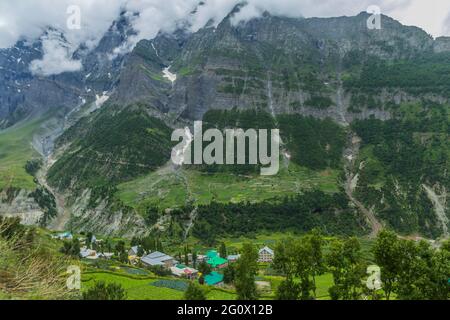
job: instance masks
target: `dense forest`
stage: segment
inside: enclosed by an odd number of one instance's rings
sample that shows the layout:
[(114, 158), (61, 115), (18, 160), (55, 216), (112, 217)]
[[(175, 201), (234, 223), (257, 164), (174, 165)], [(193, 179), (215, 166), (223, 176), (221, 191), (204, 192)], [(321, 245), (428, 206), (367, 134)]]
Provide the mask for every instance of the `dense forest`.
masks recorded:
[(62, 136), (59, 143), (63, 143), (70, 135), (74, 140), (70, 146), (70, 151), (58, 160), (49, 172), (48, 177), (51, 184), (62, 190), (75, 186), (78, 190), (85, 187), (97, 187), (106, 186), (111, 187), (120, 182), (128, 180), (152, 171), (169, 161), (172, 145), (170, 139), (172, 130), (159, 119), (149, 116), (143, 107), (138, 106), (122, 109), (113, 106), (109, 108), (117, 108), (116, 112), (106, 112), (100, 111), (96, 116), (96, 125), (90, 127), (82, 121)]
[(217, 237), (226, 236), (238, 236), (255, 234), (259, 232), (282, 232), (291, 231), (297, 233), (304, 233), (315, 228), (320, 228), (325, 234), (346, 235), (365, 234), (368, 230), (364, 218), (348, 206), (348, 200), (343, 193), (333, 194), (327, 194), (320, 191), (309, 191), (301, 195), (257, 203), (244, 203), (234, 204), (212, 203), (208, 205), (198, 207), (198, 219), (193, 230), (193, 235), (209, 243), (213, 242)]
[[(239, 110), (235, 108), (230, 110), (210, 110), (204, 115), (203, 122), (204, 130), (211, 128), (217, 128), (221, 130), (229, 128), (241, 128), (245, 130), (252, 128), (257, 129), (272, 129), (276, 128), (280, 129), (282, 144), (281, 148), (289, 150), (292, 162), (307, 168), (315, 170), (322, 170), (328, 168), (340, 168), (342, 152), (345, 144), (345, 130), (330, 119), (321, 120), (310, 117), (306, 117), (299, 115), (280, 115), (274, 118), (268, 113), (264, 111), (254, 110)], [(259, 165), (237, 165), (233, 166), (223, 165), (214, 165), (212, 166), (193, 166), (191, 167), (210, 172), (215, 172), (219, 171), (223, 172), (244, 173), (258, 173)], [(270, 139), (268, 139), (268, 145), (270, 146)], [(248, 147), (246, 153), (248, 156)]]
[(367, 92), (375, 92), (386, 88), (391, 89), (402, 89), (412, 94), (426, 94), (433, 93), (448, 97), (450, 94), (450, 54), (448, 53), (425, 53), (407, 60), (403, 60), (385, 61), (379, 58), (371, 57), (365, 57), (359, 72), (352, 73), (344, 82), (346, 88), (352, 90), (362, 89)]

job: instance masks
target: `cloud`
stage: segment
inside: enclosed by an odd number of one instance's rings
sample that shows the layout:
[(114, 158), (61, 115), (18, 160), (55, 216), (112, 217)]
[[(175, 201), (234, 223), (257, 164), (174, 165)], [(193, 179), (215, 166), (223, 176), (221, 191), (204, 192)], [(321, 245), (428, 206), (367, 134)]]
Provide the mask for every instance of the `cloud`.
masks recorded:
[(33, 74), (47, 76), (59, 74), (65, 72), (70, 72), (79, 71), (82, 67), (81, 61), (72, 59), (73, 50), (62, 37), (61, 33), (57, 31), (50, 31), (49, 33), (41, 38), (43, 47), (44, 55), (42, 60), (33, 60), (30, 65), (30, 70)]
[(137, 34), (130, 37), (124, 45), (115, 49), (114, 55), (128, 53), (141, 39), (153, 39), (161, 31), (169, 32), (174, 31), (179, 23), (183, 20), (187, 19), (197, 5), (197, 0), (147, 0), (127, 0), (123, 8), (131, 14), (129, 14), (132, 25)]
[[(83, 44), (90, 49), (94, 48), (119, 14), (121, 9), (125, 3), (125, 0), (40, 0), (0, 0), (0, 48), (12, 47), (18, 40), (33, 41), (42, 37), (44, 48), (44, 57), (40, 60), (33, 61), (30, 68), (33, 73), (43, 75), (57, 74), (67, 71), (75, 71), (80, 69), (80, 62), (72, 60), (73, 53)], [(70, 5), (77, 5), (81, 10), (81, 30), (72, 30), (68, 28), (67, 21), (69, 17), (67, 10)], [(60, 40), (54, 34), (44, 35), (50, 28), (60, 31), (64, 35), (65, 41)]]
[[(65, 41), (51, 37), (44, 38), (44, 56), (41, 60), (33, 61), (31, 68), (33, 72), (44, 75), (55, 74), (66, 71), (74, 71), (80, 68), (79, 62), (72, 59), (73, 53), (83, 44), (91, 49), (95, 47), (121, 11), (125, 10), (137, 35), (129, 37), (124, 45), (114, 50), (112, 57), (128, 52), (142, 39), (152, 39), (161, 31), (172, 31), (182, 24), (189, 23), (191, 31), (197, 31), (211, 21), (217, 26), (241, 0), (205, 0), (199, 5), (200, 0), (38, 0), (0, 0), (0, 48), (12, 47), (19, 39), (33, 41), (39, 38), (51, 27), (62, 32)], [(422, 0), (246, 0), (246, 6), (233, 17), (233, 22), (237, 23), (261, 16), (266, 10), (274, 15), (293, 17), (325, 17), (347, 15), (354, 15), (366, 10), (370, 5), (378, 5), (383, 13), (389, 15), (403, 23), (421, 27), (436, 36), (450, 33), (450, 20), (448, 16), (450, 5), (449, 0), (434, 0), (432, 5)], [(67, 8), (72, 5), (78, 5), (81, 10), (81, 30), (70, 30), (67, 26)], [(59, 63), (59, 67), (55, 67), (52, 61)]]

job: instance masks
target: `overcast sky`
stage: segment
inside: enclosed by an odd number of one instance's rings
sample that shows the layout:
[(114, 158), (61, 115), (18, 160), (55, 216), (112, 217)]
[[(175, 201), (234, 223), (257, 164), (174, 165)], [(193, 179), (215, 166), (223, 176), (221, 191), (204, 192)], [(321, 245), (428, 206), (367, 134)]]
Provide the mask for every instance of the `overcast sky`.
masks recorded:
[[(44, 30), (51, 26), (63, 32), (68, 42), (64, 44), (56, 36), (48, 35), (44, 40), (45, 58), (32, 64), (32, 70), (43, 75), (56, 74), (62, 71), (74, 71), (81, 67), (78, 61), (71, 61), (71, 56), (82, 42), (93, 48), (122, 10), (141, 13), (132, 22), (138, 35), (129, 39), (124, 47), (115, 49), (117, 54), (129, 51), (141, 39), (152, 39), (160, 30), (173, 31), (181, 20), (190, 20), (193, 32), (202, 27), (212, 19), (218, 24), (240, 0), (203, 0), (207, 3), (194, 15), (190, 14), (200, 0), (0, 0), (0, 49), (12, 46), (20, 39), (34, 40), (42, 36)], [(434, 36), (450, 35), (450, 0), (286, 0), (247, 0), (248, 5), (235, 17), (235, 21), (244, 21), (260, 15), (266, 10), (275, 15), (294, 17), (325, 17), (347, 15), (354, 15), (366, 10), (370, 5), (379, 5), (382, 13), (391, 16), (404, 24), (418, 26)], [(78, 5), (81, 10), (81, 20), (82, 28), (78, 30), (68, 30), (67, 25), (67, 8), (71, 5)]]

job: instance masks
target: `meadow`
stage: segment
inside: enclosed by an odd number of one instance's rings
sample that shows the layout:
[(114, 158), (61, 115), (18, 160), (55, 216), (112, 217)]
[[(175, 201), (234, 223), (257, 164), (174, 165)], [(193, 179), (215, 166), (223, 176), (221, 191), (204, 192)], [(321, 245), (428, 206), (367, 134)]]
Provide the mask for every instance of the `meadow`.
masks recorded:
[[(182, 300), (184, 296), (184, 290), (171, 288), (183, 283), (188, 284), (185, 280), (152, 276), (138, 276), (126, 274), (122, 274), (117, 272), (109, 272), (100, 271), (96, 272), (90, 272), (82, 274), (82, 291), (87, 290), (94, 285), (96, 281), (103, 281), (107, 283), (114, 283), (119, 284), (126, 290), (128, 300)], [(207, 294), (207, 298), (210, 300), (235, 300), (236, 296), (234, 292), (217, 288), (205, 286)], [(168, 287), (163, 287), (157, 284), (160, 282), (167, 283)]]
[(241, 176), (224, 173), (210, 174), (193, 170), (183, 169), (176, 171), (166, 167), (153, 173), (119, 185), (116, 196), (127, 205), (135, 208), (143, 205), (148, 206), (157, 206), (162, 209), (180, 206), (186, 203), (190, 200), (197, 204), (208, 204), (212, 201), (238, 203), (244, 201), (257, 202), (278, 197), (297, 194), (304, 190), (317, 189), (332, 193), (338, 191), (338, 171), (334, 170), (314, 171), (291, 163), (287, 168), (282, 168), (277, 176)]
[(27, 161), (40, 156), (32, 145), (33, 137), (41, 131), (43, 124), (53, 116), (49, 113), (30, 120), (22, 122), (0, 132), (0, 190), (8, 187), (12, 187), (20, 189), (34, 190), (36, 186), (32, 176), (26, 172), (25, 167)]
[[(173, 278), (167, 278), (152, 276), (139, 276), (126, 274), (122, 272), (100, 271), (83, 272), (82, 279), (82, 291), (88, 290), (98, 281), (103, 281), (107, 283), (113, 283), (120, 284), (125, 290), (127, 294), (127, 299), (132, 300), (183, 300), (184, 294), (184, 290), (178, 289), (174, 289), (171, 287), (177, 287), (179, 282), (187, 283), (187, 281)], [(208, 300), (236, 300), (237, 294), (232, 290), (205, 286), (206, 294)], [(317, 298), (320, 300), (329, 300), (328, 289), (334, 283), (331, 274), (325, 274), (325, 275), (317, 277), (316, 281), (317, 285)], [(260, 298), (263, 300), (270, 300), (275, 298), (275, 292), (283, 278), (278, 276), (257, 276), (258, 281), (270, 282), (271, 292), (261, 294)], [(168, 287), (162, 287), (157, 283), (162, 282), (167, 283)]]

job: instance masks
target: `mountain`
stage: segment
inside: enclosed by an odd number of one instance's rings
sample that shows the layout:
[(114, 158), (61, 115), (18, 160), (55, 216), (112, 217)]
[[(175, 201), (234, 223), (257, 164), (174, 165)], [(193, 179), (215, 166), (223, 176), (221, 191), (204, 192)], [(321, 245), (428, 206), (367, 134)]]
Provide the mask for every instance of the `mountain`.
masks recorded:
[[(37, 136), (51, 137), (42, 168), (34, 173), (37, 189), (55, 199), (45, 211), (58, 212), (43, 220), (50, 225), (109, 234), (132, 235), (154, 231), (181, 238), (192, 234), (209, 239), (226, 234), (238, 235), (266, 231), (301, 231), (319, 227), (330, 233), (357, 234), (374, 234), (386, 226), (402, 234), (432, 237), (448, 236), (449, 219), (448, 190), (450, 186), (448, 172), (450, 152), (448, 111), (450, 46), (447, 38), (434, 39), (420, 28), (404, 26), (384, 15), (382, 30), (368, 30), (366, 24), (369, 15), (362, 13), (353, 17), (294, 19), (265, 14), (260, 18), (236, 25), (231, 24), (232, 13), (216, 27), (209, 25), (194, 33), (181, 29), (172, 34), (160, 33), (154, 40), (141, 40), (131, 53), (112, 60), (106, 57), (133, 32), (122, 17), (114, 24), (96, 49), (90, 53), (77, 52), (83, 63), (83, 71), (46, 78), (33, 77), (26, 68), (25, 64), (39, 56), (39, 43), (34, 49), (21, 44), (25, 63), (19, 76), (35, 84), (20, 97), (3, 89), (10, 102), (0, 115), (5, 127), (24, 117), (65, 105), (67, 110), (56, 117), (56, 127), (64, 122), (56, 134), (47, 120), (45, 133)], [(279, 175), (269, 178), (258, 177), (254, 168), (195, 167), (177, 168), (170, 164), (171, 134), (173, 129), (192, 125), (193, 120), (202, 120), (211, 127), (280, 128), (283, 142), (283, 164)], [(4, 185), (3, 203), (10, 204), (29, 198), (22, 189)], [(49, 95), (32, 106), (27, 104), (46, 85), (59, 88), (45, 90)], [(0, 64), (11, 71), (13, 50), (1, 52), (8, 59)], [(12, 86), (18, 78), (11, 75), (5, 88)]]
[(76, 51), (73, 58), (82, 61), (83, 68), (77, 72), (65, 72), (57, 75), (47, 76), (33, 74), (30, 68), (30, 62), (42, 59), (44, 54), (43, 41), (48, 39), (68, 44), (61, 31), (49, 28), (40, 39), (32, 43), (25, 41), (20, 41), (12, 48), (0, 50), (0, 106), (1, 128), (6, 128), (29, 116), (34, 116), (44, 113), (49, 110), (64, 109), (66, 113), (70, 112), (73, 108), (95, 98), (97, 94), (109, 91), (113, 87), (121, 68), (124, 57), (119, 57), (115, 59), (108, 58), (114, 49), (124, 43), (127, 36), (133, 34), (126, 17), (122, 15), (110, 28), (93, 51), (89, 51), (83, 46)]

